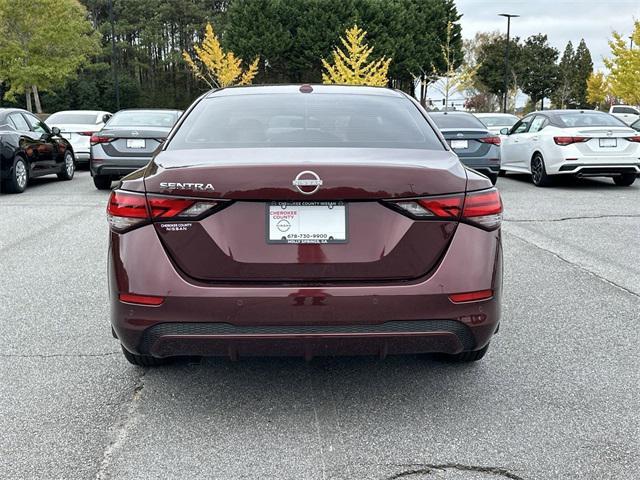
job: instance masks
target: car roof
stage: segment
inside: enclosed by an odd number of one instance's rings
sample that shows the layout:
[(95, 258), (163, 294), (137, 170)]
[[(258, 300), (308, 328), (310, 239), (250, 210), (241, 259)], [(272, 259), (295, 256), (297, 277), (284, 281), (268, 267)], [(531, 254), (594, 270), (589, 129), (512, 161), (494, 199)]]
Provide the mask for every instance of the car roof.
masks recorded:
[(122, 109), (117, 111), (116, 113), (125, 112), (135, 111), (142, 112), (146, 111), (161, 112), (177, 112), (179, 113), (183, 111), (178, 109), (155, 108), (129, 108), (127, 109)]
[(62, 110), (60, 111), (54, 112), (54, 113), (50, 115), (53, 115), (61, 113), (77, 113), (94, 114), (99, 115), (97, 114), (104, 113), (110, 113), (104, 110)]
[(457, 111), (451, 111), (443, 112), (439, 111), (441, 112), (428, 112), (430, 116), (431, 115), (439, 115), (468, 116), (474, 116), (473, 114), (469, 112)]
[(499, 116), (512, 117), (517, 117), (516, 115), (508, 113), (496, 112), (498, 113), (481, 112), (483, 113), (474, 113), (475, 116), (478, 117)]
[(312, 94), (345, 94), (368, 95), (399, 97), (404, 95), (398, 91), (385, 87), (381, 87), (346, 85), (304, 84), (290, 84), (288, 85), (257, 85), (228, 87), (210, 91), (205, 98), (227, 96), (265, 94), (291, 94), (300, 93), (301, 85), (309, 85), (313, 89)]
[(565, 113), (595, 113), (608, 115), (610, 113), (597, 110), (585, 109), (549, 109), (551, 110), (535, 111), (527, 115), (535, 114), (550, 115), (550, 116)]

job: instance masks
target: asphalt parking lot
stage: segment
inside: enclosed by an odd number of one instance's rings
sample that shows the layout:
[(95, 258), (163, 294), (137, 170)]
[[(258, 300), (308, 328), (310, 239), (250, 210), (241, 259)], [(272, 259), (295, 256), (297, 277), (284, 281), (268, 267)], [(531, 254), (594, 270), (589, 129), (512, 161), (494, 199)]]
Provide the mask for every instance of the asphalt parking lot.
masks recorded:
[(96, 191), (87, 172), (78, 172), (72, 183), (40, 178), (22, 195), (0, 195), (0, 339), (0, 478), (146, 479), (155, 478), (278, 479), (586, 479), (640, 479), (640, 369), (638, 365), (640, 301), (640, 182), (629, 188), (615, 187), (609, 179), (567, 182), (551, 189), (537, 189), (524, 177), (501, 178), (498, 182), (504, 201), (505, 296), (502, 325), (485, 360), (473, 365), (447, 365), (422, 357), (313, 359), (243, 359), (236, 363), (220, 359), (180, 363), (158, 369), (142, 369), (127, 364), (109, 330), (106, 278), (107, 229), (104, 210), (107, 193)]

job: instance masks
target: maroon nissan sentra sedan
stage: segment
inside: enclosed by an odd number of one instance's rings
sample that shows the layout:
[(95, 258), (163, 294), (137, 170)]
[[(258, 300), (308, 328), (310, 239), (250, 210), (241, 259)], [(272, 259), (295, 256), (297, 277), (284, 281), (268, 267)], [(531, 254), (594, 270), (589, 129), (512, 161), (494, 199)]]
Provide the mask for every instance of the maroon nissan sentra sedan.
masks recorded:
[(148, 166), (124, 178), (107, 202), (110, 228), (109, 275), (112, 326), (127, 359), (136, 365), (156, 365), (176, 356), (300, 355), (308, 359), (316, 355), (439, 353), (454, 361), (475, 361), (483, 357), (499, 325), (502, 276), (501, 199), (488, 178), (463, 166), (418, 104), (402, 92), (381, 88), (347, 86), (306, 85), (237, 87), (215, 90), (199, 98), (182, 117)]

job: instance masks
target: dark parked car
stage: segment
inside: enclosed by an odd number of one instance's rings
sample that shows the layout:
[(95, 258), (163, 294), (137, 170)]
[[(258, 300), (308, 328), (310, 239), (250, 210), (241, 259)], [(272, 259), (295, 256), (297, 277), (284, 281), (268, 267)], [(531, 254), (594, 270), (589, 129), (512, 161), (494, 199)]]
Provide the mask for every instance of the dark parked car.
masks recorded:
[(72, 180), (75, 170), (75, 162), (73, 150), (70, 143), (60, 136), (60, 131), (56, 128), (49, 129), (46, 124), (29, 112), (21, 109), (4, 108), (0, 110), (0, 169), (1, 191), (11, 193), (21, 193), (26, 189), (29, 179), (45, 175), (56, 174), (60, 180)]
[(216, 90), (200, 98), (187, 111), (147, 168), (127, 176), (110, 196), (107, 209), (110, 227), (109, 276), (112, 327), (130, 363), (153, 366), (172, 356), (198, 355), (238, 357), (248, 355), (301, 355), (373, 354), (383, 357), (389, 354), (438, 352), (457, 362), (482, 359), (499, 324), (502, 281), (501, 198), (486, 177), (463, 167), (418, 103), (404, 93), (383, 88), (344, 86), (303, 86), (239, 87)]
[(182, 112), (178, 110), (154, 109), (128, 109), (117, 112), (105, 125), (103, 129), (91, 136), (90, 141), (90, 168), (96, 188), (107, 190), (111, 188), (112, 181), (116, 180), (146, 165), (164, 140)]
[(429, 114), (461, 161), (467, 166), (486, 175), (495, 186), (500, 169), (500, 162), (501, 156), (500, 145), (501, 141), (500, 137), (490, 132), (488, 128), (472, 114), (464, 112), (430, 112)]

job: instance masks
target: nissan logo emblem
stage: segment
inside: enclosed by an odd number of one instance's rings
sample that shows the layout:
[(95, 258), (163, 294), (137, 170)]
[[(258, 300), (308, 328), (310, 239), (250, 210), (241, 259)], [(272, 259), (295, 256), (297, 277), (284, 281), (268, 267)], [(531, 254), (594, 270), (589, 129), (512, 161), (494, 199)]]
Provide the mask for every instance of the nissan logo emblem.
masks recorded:
[[(295, 178), (292, 183), (297, 189), (301, 193), (307, 195), (315, 194), (323, 183), (319, 176), (313, 171), (301, 171)], [(306, 189), (302, 187), (307, 187)]]

